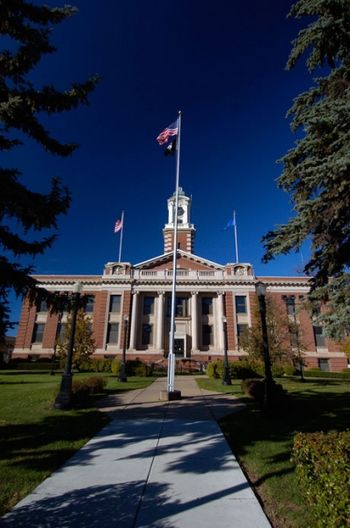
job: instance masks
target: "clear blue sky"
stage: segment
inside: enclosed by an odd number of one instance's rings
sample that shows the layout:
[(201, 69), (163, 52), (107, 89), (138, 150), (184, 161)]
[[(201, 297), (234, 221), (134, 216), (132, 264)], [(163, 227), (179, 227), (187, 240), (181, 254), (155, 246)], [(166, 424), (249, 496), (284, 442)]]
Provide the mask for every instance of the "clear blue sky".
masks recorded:
[[(81, 0), (72, 3), (79, 8), (79, 13), (53, 30), (53, 40), (59, 51), (44, 59), (32, 74), (38, 85), (52, 83), (63, 89), (75, 81), (84, 81), (89, 74), (100, 73), (101, 81), (91, 98), (90, 106), (44, 120), (47, 125), (61, 140), (78, 142), (81, 146), (69, 159), (62, 159), (47, 155), (40, 147), (29, 141), (5, 158), (7, 165), (11, 164), (23, 170), (22, 178), (32, 189), (47, 190), (50, 176), (59, 176), (72, 192), (72, 205), (68, 214), (59, 219), (58, 239), (53, 247), (33, 262), (38, 273), (67, 274), (101, 274), (105, 262), (117, 260), (119, 237), (113, 233), (114, 222), (125, 208), (123, 260), (135, 263), (163, 253), (162, 229), (167, 217), (166, 199), (175, 191), (175, 158), (165, 158), (155, 139), (158, 133), (176, 118), (178, 109), (183, 111), (181, 174), (180, 183), (186, 193), (193, 196), (192, 219), (197, 229), (195, 253), (223, 264), (234, 260), (233, 233), (223, 229), (235, 208), (237, 215), (240, 261), (252, 263), (257, 275), (296, 275), (301, 266), (301, 255), (282, 257), (267, 265), (260, 263), (263, 252), (261, 237), (276, 224), (286, 222), (292, 213), (288, 195), (276, 188), (276, 180), (282, 168), (276, 162), (295, 142), (285, 115), (295, 96), (313, 83), (303, 65), (287, 73), (284, 68), (293, 40), (301, 24), (286, 17), (292, 2), (288, 0), (178, 0), (171, 2), (156, 0), (130, 0), (126, 2)], [(13, 319), (18, 320), (19, 303), (13, 302)], [(51, 6), (65, 3), (50, 1)]]

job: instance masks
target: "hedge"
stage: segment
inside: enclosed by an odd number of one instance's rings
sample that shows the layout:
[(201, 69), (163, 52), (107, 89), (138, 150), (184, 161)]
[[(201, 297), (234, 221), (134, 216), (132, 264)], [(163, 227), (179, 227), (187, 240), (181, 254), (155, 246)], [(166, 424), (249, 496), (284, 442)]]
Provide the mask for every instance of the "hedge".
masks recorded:
[(295, 436), (292, 459), (296, 465), (296, 474), (298, 482), (305, 493), (306, 499), (310, 505), (315, 517), (315, 528), (343, 528), (350, 525), (350, 430), (342, 432), (316, 433), (299, 433)]
[(338, 379), (350, 379), (350, 369), (340, 372), (329, 372), (323, 371), (319, 369), (307, 369), (309, 370), (304, 370), (304, 377), (312, 377)]

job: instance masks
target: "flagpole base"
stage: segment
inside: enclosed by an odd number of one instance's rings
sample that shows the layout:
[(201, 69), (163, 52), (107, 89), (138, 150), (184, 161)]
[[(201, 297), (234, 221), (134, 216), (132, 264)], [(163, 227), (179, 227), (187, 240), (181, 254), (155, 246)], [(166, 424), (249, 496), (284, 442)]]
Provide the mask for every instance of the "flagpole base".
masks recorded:
[(159, 399), (162, 401), (173, 401), (182, 399), (181, 391), (180, 390), (176, 390), (172, 391), (162, 390), (160, 393)]

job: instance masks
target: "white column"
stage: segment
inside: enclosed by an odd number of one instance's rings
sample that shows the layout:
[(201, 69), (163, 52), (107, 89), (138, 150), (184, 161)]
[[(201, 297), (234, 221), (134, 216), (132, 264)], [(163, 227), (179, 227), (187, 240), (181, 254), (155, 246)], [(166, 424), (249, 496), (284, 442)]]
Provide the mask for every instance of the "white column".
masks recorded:
[(157, 325), (156, 344), (156, 348), (158, 352), (163, 352), (164, 350), (163, 346), (164, 334), (164, 291), (159, 291), (158, 293), (157, 304)]
[(216, 319), (217, 329), (217, 338), (218, 342), (217, 343), (219, 351), (222, 352), (224, 351), (224, 339), (223, 318), (224, 314), (223, 309), (223, 292), (218, 292), (217, 295), (217, 315)]
[(131, 317), (130, 334), (130, 349), (135, 350), (136, 348), (136, 339), (137, 325), (138, 303), (139, 292), (134, 292), (133, 294), (132, 311)]
[(197, 300), (198, 292), (192, 292), (191, 295), (192, 295), (191, 300), (191, 322), (192, 344), (192, 351), (193, 353), (198, 351), (198, 321), (197, 304)]

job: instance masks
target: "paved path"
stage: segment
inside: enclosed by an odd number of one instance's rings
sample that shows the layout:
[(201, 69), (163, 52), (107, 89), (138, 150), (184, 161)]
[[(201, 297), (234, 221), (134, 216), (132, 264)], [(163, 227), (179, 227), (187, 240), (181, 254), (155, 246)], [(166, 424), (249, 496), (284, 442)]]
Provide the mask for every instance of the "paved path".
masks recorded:
[(173, 402), (159, 402), (159, 393), (165, 386), (165, 379), (159, 379), (148, 388), (106, 398), (101, 404), (101, 410), (110, 413), (113, 420), (56, 472), (0, 520), (0, 527), (67, 528), (213, 528), (270, 528), (269, 523), (218, 426), (216, 419), (240, 408), (241, 404), (235, 398), (200, 390), (192, 376), (178, 376), (176, 380), (176, 388), (182, 391), (183, 400)]

